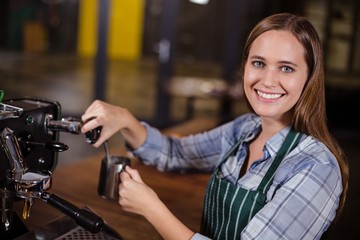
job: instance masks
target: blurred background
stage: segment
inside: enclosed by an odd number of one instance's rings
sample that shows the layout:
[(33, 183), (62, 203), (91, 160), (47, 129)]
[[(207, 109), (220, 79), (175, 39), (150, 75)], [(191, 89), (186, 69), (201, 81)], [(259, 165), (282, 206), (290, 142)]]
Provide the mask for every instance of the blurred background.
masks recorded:
[[(306, 16), (314, 24), (323, 42), (326, 74), (326, 95), (328, 119), (331, 130), (344, 149), (349, 159), (351, 179), (347, 205), (343, 217), (327, 239), (354, 239), (360, 235), (356, 230), (359, 223), (359, 169), (360, 143), (358, 119), (360, 80), (360, 2), (356, 0), (295, 0), (291, 1), (273, 0), (136, 0), (0, 0), (0, 89), (4, 90), (6, 98), (33, 96), (51, 99), (60, 102), (63, 116), (79, 117), (94, 99), (100, 99), (128, 108), (135, 116), (160, 128), (164, 128), (187, 122), (196, 123), (190, 126), (196, 131), (206, 128), (209, 120), (219, 124), (247, 111), (237, 78), (243, 46), (250, 29), (262, 18), (276, 12), (291, 12)], [(60, 156), (59, 164), (66, 164), (83, 158), (99, 150), (84, 147), (77, 137), (64, 137), (70, 144), (70, 150)], [(120, 135), (111, 140), (114, 146), (123, 140)]]

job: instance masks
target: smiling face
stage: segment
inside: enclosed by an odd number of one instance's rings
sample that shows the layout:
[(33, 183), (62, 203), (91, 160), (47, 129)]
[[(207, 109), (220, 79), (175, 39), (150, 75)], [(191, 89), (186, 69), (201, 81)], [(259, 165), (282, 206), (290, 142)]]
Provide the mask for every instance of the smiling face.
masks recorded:
[(271, 30), (265, 32), (255, 39), (251, 46), (245, 66), (244, 71), (244, 90), (247, 98), (255, 113), (264, 118), (269, 118), (277, 120), (287, 124), (291, 123), (292, 113), (292, 109), (297, 102), (302, 92), (308, 76), (308, 69), (304, 55), (304, 49), (300, 42), (293, 36), (291, 32), (282, 30)]

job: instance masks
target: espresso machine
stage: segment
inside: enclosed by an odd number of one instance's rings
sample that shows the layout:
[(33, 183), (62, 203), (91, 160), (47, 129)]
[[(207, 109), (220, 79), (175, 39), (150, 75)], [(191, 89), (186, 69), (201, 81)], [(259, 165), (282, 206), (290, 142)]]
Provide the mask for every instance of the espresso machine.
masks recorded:
[[(57, 164), (59, 153), (67, 150), (69, 146), (59, 141), (60, 132), (66, 132), (72, 134), (81, 134), (82, 120), (74, 118), (61, 118), (61, 106), (58, 102), (46, 99), (34, 97), (25, 97), (0, 101), (0, 184), (0, 195), (1, 201), (0, 210), (1, 220), (0, 239), (21, 239), (21, 234), (26, 234), (26, 228), (21, 222), (21, 217), (25, 219), (30, 218), (32, 207), (36, 199), (43, 201), (64, 213), (78, 227), (94, 236), (102, 236), (94, 239), (123, 239), (120, 235), (104, 222), (102, 218), (87, 208), (79, 208), (56, 194), (50, 192), (52, 180), (51, 175)], [(101, 127), (84, 134), (85, 140), (90, 144), (95, 142), (100, 135)], [(24, 201), (22, 216), (17, 216), (13, 209), (14, 201)]]

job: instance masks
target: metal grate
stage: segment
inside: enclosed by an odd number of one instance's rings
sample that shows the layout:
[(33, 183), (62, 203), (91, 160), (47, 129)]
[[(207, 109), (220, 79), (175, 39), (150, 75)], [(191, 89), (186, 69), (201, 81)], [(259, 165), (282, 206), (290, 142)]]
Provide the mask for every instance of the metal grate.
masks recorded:
[(62, 235), (55, 239), (56, 240), (101, 240), (117, 240), (119, 239), (110, 236), (102, 232), (96, 233), (92, 233), (85, 229), (79, 226)]

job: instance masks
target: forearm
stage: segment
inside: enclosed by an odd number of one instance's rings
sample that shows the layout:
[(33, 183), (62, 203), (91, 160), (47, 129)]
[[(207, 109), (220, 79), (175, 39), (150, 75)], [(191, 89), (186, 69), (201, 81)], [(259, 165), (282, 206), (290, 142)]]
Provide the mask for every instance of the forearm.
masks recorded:
[(128, 116), (132, 118), (134, 118), (128, 121), (129, 125), (124, 128), (123, 127), (120, 131), (124, 139), (128, 146), (129, 146), (133, 149), (136, 149), (144, 143), (146, 138), (147, 134), (146, 128), (137, 120), (132, 116)]
[(187, 227), (178, 219), (173, 215), (169, 209), (165, 206), (163, 202), (159, 201), (157, 205), (153, 207), (148, 209), (147, 213), (144, 214), (144, 217), (152, 224), (162, 237), (166, 240), (189, 240), (195, 233)]

